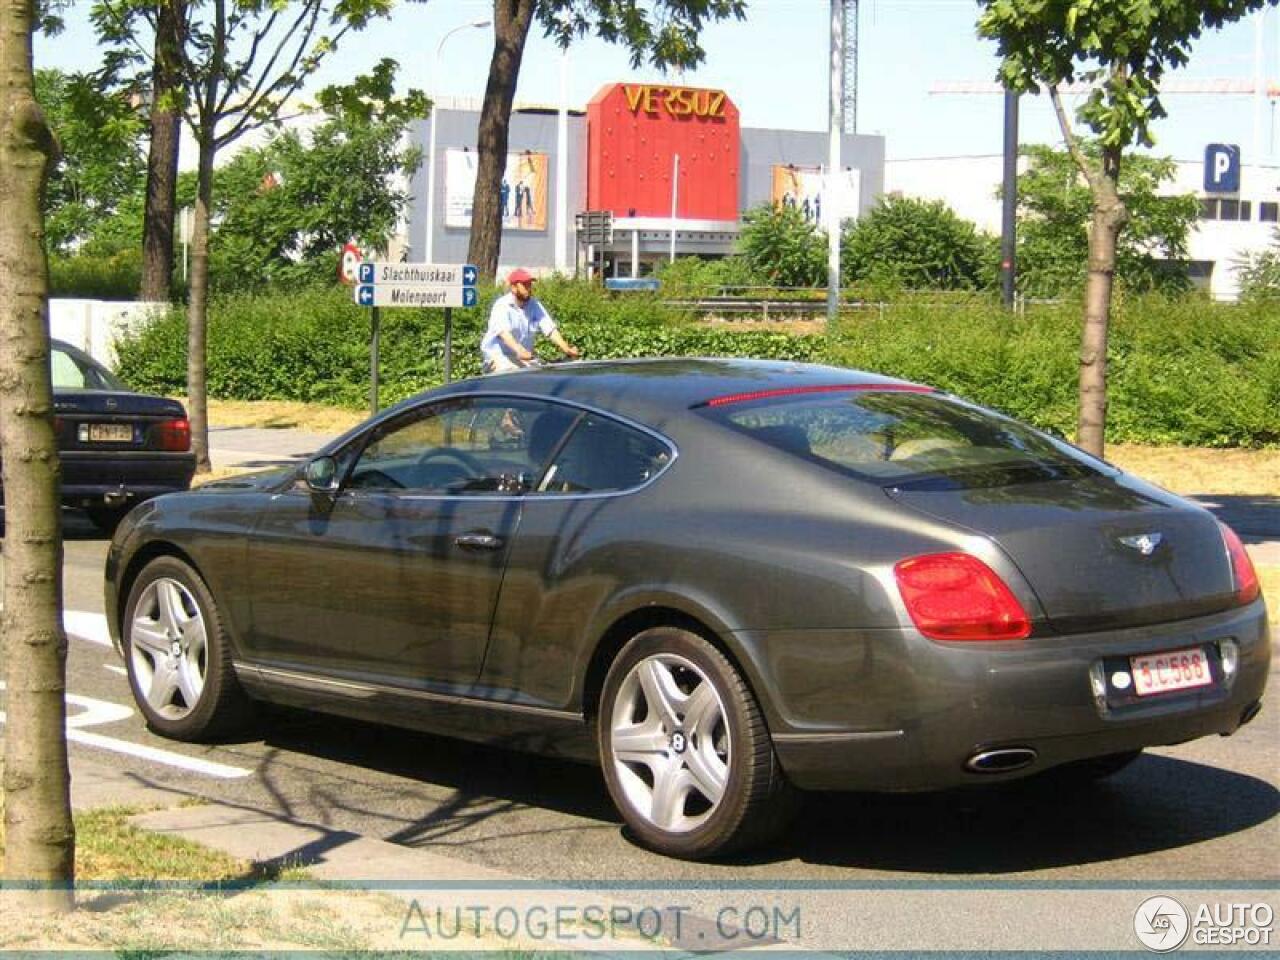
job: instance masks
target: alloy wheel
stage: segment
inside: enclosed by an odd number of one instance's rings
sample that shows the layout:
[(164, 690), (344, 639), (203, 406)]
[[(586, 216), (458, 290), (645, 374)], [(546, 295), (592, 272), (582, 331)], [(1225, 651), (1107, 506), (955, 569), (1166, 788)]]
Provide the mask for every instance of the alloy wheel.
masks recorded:
[(642, 659), (632, 667), (620, 685), (610, 720), (610, 745), (614, 769), (628, 803), (658, 829), (681, 834), (695, 829), (710, 819), (726, 793), (731, 759), (725, 704), (709, 677), (689, 660), (676, 654), (661, 653)]
[(204, 689), (208, 659), (207, 629), (204, 618), (190, 590), (175, 578), (157, 578), (146, 587), (134, 608), (129, 635), (131, 659), (138, 690), (156, 714), (168, 720), (182, 720), (196, 708)]

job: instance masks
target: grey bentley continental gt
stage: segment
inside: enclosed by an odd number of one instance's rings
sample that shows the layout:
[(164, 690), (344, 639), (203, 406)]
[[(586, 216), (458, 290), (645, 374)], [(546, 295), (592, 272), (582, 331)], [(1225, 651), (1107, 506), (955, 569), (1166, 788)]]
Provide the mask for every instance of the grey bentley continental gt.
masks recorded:
[(761, 841), (784, 823), (797, 789), (919, 791), (1047, 774), (1077, 783), (1118, 771), (1147, 747), (1232, 732), (1258, 713), (1270, 663), (1269, 629), (1257, 578), (1238, 536), (1203, 509), (1011, 419), (925, 386), (842, 369), (782, 363), (692, 359), (582, 363), (475, 379), (413, 397), (337, 439), (302, 466), (231, 479), (143, 503), (118, 528), (106, 564), (106, 610), (140, 710), (160, 735), (191, 740), (215, 737), (246, 720), (256, 699), (598, 762), (613, 798), (639, 842), (671, 856), (705, 858)]

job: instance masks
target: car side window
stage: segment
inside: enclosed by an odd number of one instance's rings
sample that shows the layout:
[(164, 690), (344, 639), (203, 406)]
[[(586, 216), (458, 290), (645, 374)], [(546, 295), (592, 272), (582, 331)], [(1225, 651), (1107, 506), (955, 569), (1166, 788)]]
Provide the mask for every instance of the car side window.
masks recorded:
[(539, 491), (549, 493), (611, 492), (628, 490), (640, 486), (656, 475), (672, 458), (668, 447), (650, 435), (606, 418), (590, 415), (582, 419), (558, 453), (539, 484)]
[(346, 487), (357, 489), (457, 495), (527, 492), (546, 458), (575, 419), (575, 414), (554, 404), (521, 398), (482, 397), (450, 400), (420, 408), (387, 425), (367, 443), (348, 475)]

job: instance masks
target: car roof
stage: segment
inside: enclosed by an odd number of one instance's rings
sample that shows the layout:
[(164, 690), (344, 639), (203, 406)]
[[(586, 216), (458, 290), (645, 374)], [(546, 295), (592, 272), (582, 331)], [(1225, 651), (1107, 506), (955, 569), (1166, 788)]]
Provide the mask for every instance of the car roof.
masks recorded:
[(899, 384), (903, 381), (857, 370), (797, 362), (721, 358), (657, 358), (647, 359), (574, 362), (482, 377), (456, 384), (452, 392), (496, 392), (541, 395), (569, 400), (642, 420), (668, 420), (674, 414), (723, 396), (824, 385), (868, 384)]

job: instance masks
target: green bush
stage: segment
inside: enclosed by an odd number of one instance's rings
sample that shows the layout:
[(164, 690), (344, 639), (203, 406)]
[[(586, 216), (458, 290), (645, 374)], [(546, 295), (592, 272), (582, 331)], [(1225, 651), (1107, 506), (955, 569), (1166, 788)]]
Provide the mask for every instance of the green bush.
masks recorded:
[(55, 255), (49, 259), (51, 297), (61, 297), (112, 300), (132, 300), (136, 298), (141, 284), (141, 248), (137, 247), (111, 255), (100, 256), (82, 255), (67, 257)]
[(941, 201), (887, 195), (882, 197), (874, 208), (846, 227), (842, 243), (841, 270), (845, 282), (867, 282), (875, 284), (897, 284), (907, 289), (973, 290), (992, 283), (999, 250), (991, 238), (979, 232), (972, 223), (961, 218)]
[(720, 259), (705, 259), (695, 256), (687, 256), (659, 264), (654, 272), (661, 284), (661, 294), (666, 299), (692, 299), (719, 295), (723, 293), (740, 294), (746, 288), (762, 286), (767, 283), (766, 279), (755, 274), (746, 259), (740, 256), (731, 256)]
[[(1013, 316), (982, 296), (919, 297), (847, 311), (827, 335), (797, 335), (756, 327), (693, 324), (646, 294), (609, 295), (588, 284), (555, 278), (540, 285), (539, 295), (587, 359), (654, 356), (736, 356), (830, 363), (926, 382), (1066, 436), (1074, 435), (1081, 315), (1079, 304), (1035, 305), (1023, 316)], [(1233, 446), (1280, 445), (1280, 309), (1265, 304), (1219, 305), (1193, 299), (1127, 298), (1118, 303), (1110, 339), (1108, 437), (1110, 441)], [(209, 329), (209, 395), (232, 399), (290, 399), (362, 407), (368, 396), (370, 312), (352, 305), (348, 290), (318, 289), (289, 295), (232, 297), (213, 301)], [(381, 325), (382, 399), (392, 402), (443, 382), (443, 323), (441, 311), (383, 310)], [(175, 311), (119, 345), (120, 373), (135, 387), (169, 393), (183, 392), (185, 381), (185, 316)], [(479, 307), (454, 311), (453, 372), (459, 378), (479, 373), (478, 346), (495, 290), (484, 290)]]
[[(1116, 305), (1109, 337), (1107, 438), (1111, 442), (1172, 443), (1209, 446), (1260, 446), (1280, 443), (1280, 310), (1263, 306), (1213, 304), (1193, 298), (1170, 300), (1154, 297), (1126, 299)], [(832, 362), (925, 382), (1067, 436), (1075, 435), (1081, 306), (1074, 303), (1037, 306), (1016, 317), (977, 300), (940, 306), (919, 301), (848, 314), (828, 343)]]

